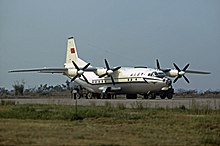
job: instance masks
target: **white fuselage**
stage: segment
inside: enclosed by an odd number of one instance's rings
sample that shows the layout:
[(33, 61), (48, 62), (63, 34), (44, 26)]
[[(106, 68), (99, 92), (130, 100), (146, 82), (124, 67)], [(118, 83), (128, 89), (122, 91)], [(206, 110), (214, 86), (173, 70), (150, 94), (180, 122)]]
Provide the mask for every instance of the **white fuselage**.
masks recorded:
[(74, 81), (83, 87), (91, 92), (96, 93), (101, 93), (104, 87), (110, 87), (112, 88), (112, 92), (115, 92), (121, 94), (142, 94), (147, 93), (150, 91), (156, 91), (167, 90), (171, 84), (171, 80), (167, 78), (163, 72), (156, 69), (148, 68), (139, 68), (123, 67), (113, 74), (114, 82), (115, 80), (115, 85), (112, 84), (111, 78), (106, 76), (107, 77), (100, 78), (93, 72), (85, 72), (84, 74), (88, 80), (89, 82), (90, 83), (85, 82), (82, 78), (78, 78)]

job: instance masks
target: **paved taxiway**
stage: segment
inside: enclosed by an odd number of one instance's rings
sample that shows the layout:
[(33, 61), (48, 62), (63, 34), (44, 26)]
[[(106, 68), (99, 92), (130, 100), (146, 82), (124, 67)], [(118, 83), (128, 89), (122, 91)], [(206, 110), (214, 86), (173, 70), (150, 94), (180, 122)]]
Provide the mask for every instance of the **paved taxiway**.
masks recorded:
[[(175, 98), (170, 100), (166, 99), (163, 100), (161, 99), (150, 100), (150, 99), (145, 100), (141, 99), (132, 100), (128, 99), (81, 99), (77, 99), (77, 104), (77, 105), (92, 106), (105, 106), (106, 104), (110, 104), (113, 106), (123, 106), (127, 108), (177, 108), (181, 107), (184, 108), (184, 107), (189, 109), (193, 108), (220, 109), (220, 98)], [(43, 98), (35, 99), (22, 99), (18, 98), (20, 99), (0, 99), (1, 100), (8, 100), (13, 101), (17, 104), (46, 104), (67, 105), (74, 105), (76, 104), (76, 100), (72, 99), (64, 98), (63, 100), (62, 98), (56, 99), (58, 98), (51, 99), (53, 98), (47, 99), (49, 98), (41, 99)]]

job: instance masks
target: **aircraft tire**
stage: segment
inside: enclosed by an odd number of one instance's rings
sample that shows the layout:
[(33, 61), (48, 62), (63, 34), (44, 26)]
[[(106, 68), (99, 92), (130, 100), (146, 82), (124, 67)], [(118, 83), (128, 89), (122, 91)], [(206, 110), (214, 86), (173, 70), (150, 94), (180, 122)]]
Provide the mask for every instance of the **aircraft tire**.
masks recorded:
[(97, 93), (95, 95), (96, 100), (97, 99), (101, 99), (101, 94)]
[(74, 93), (74, 99), (80, 99), (81, 97), (82, 96), (78, 93)]
[(144, 95), (144, 99), (148, 99), (148, 97), (149, 99), (148, 94), (144, 94), (143, 97)]
[(86, 98), (88, 99), (92, 99), (94, 97), (93, 93), (89, 92), (88, 94), (87, 92)]
[(106, 99), (111, 99), (112, 95), (111, 94), (107, 94), (106, 97)]
[(156, 94), (155, 93), (151, 93), (150, 95), (150, 99), (156, 99)]
[(173, 93), (169, 92), (167, 94), (167, 98), (170, 99), (174, 98), (173, 97)]
[(161, 99), (165, 99), (166, 98), (166, 94), (161, 94), (160, 97)]

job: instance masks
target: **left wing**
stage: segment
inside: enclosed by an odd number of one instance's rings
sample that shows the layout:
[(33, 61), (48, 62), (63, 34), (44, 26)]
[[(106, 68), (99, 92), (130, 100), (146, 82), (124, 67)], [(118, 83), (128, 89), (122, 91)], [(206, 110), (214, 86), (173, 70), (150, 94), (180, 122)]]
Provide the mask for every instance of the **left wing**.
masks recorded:
[(8, 71), (9, 73), (18, 72), (31, 72), (46, 73), (64, 73), (69, 70), (67, 69), (69, 68), (61, 67), (46, 67), (42, 68), (37, 68), (23, 69), (10, 70)]
[[(73, 69), (77, 69), (73, 67), (66, 68), (64, 67), (45, 67), (43, 68), (37, 68), (23, 69), (19, 69), (11, 70), (7, 71), (10, 73), (17, 72), (31, 72), (46, 73), (66, 73), (70, 68), (70, 70)], [(93, 71), (93, 72), (97, 70), (99, 68), (93, 67), (89, 67), (84, 70), (85, 71)], [(79, 67), (80, 70), (84, 68), (80, 67)]]

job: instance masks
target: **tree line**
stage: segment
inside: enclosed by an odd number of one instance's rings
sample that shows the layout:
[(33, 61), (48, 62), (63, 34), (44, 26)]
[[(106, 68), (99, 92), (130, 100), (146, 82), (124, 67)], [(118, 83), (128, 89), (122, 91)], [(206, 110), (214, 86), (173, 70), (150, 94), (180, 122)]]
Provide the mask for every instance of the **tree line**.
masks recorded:
[[(3, 87), (0, 87), (0, 96), (13, 95), (17, 96), (18, 95), (22, 96), (23, 95), (37, 94), (40, 95), (51, 95), (51, 93), (57, 93), (61, 92), (70, 91), (77, 88), (79, 89), (79, 85), (76, 84), (76, 83), (68, 81), (68, 80), (63, 84), (59, 85), (55, 85), (41, 84), (37, 87), (31, 88), (26, 88), (25, 90), (25, 81), (21, 80), (23, 81), (15, 81), (13, 85), (12, 84), (13, 90), (9, 90)], [(220, 90), (215, 90), (209, 89), (205, 91), (200, 91), (196, 89), (176, 89), (175, 92), (176, 95), (184, 96), (185, 95), (211, 95), (209, 94), (216, 95), (220, 95)]]

